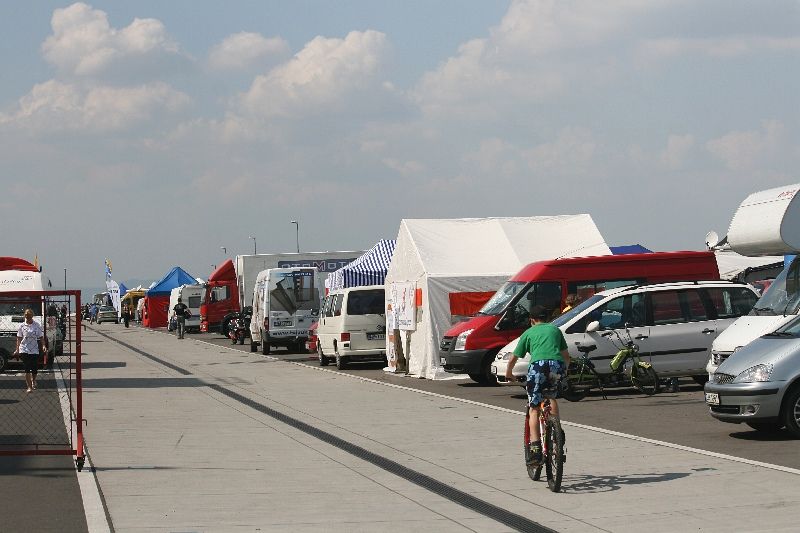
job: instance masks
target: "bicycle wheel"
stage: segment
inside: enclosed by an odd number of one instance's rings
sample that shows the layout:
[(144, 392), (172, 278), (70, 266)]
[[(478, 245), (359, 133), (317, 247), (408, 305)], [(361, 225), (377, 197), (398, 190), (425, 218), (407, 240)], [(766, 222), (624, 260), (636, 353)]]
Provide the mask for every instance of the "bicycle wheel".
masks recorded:
[(658, 378), (656, 373), (652, 366), (640, 362), (631, 367), (631, 382), (639, 391), (647, 395), (652, 395), (658, 392), (659, 387)]
[(588, 388), (585, 388), (584, 382), (581, 377), (574, 381), (568, 377), (562, 381), (559, 392), (562, 397), (571, 402), (575, 402), (580, 401), (585, 398), (588, 392)]
[(558, 419), (550, 417), (548, 420), (544, 438), (546, 439), (546, 454), (544, 458), (549, 489), (553, 492), (560, 492), (563, 473), (564, 453), (564, 436)]
[(529, 419), (530, 415), (529, 410), (524, 419), (524, 429), (523, 433), (524, 437), (524, 458), (528, 474), (531, 479), (535, 481), (539, 481), (541, 474), (542, 466), (531, 465), (530, 436), (530, 432)]

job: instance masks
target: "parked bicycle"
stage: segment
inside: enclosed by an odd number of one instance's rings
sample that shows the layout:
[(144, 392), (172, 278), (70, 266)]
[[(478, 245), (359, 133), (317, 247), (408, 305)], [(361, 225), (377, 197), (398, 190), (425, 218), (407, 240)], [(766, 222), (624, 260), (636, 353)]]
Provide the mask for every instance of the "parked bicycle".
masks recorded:
[[(617, 330), (604, 332), (600, 336), (608, 338), (618, 351), (610, 362), (611, 373), (599, 373), (595, 364), (589, 357), (589, 353), (597, 349), (597, 345), (583, 345), (576, 343), (580, 356), (574, 359), (566, 379), (562, 383), (561, 395), (569, 401), (581, 401), (591, 389), (599, 388), (604, 399), (607, 399), (604, 389), (608, 387), (632, 385), (641, 392), (647, 395), (653, 395), (659, 391), (659, 380), (657, 374), (650, 363), (642, 360), (639, 355), (639, 346), (632, 341), (627, 322), (624, 327), (626, 336), (624, 339)], [(593, 328), (594, 323), (589, 325), (588, 331), (596, 331), (598, 326)]]
[(563, 466), (566, 459), (565, 436), (558, 418), (551, 416), (550, 399), (545, 399), (540, 403), (539, 414), (539, 423), (542, 446), (542, 464), (532, 464), (532, 460), (530, 446), (531, 442), (530, 427), (530, 409), (526, 409), (524, 432), (524, 455), (529, 477), (536, 482), (540, 479), (542, 468), (545, 468), (548, 485), (549, 489), (554, 492), (560, 492), (563, 473)]

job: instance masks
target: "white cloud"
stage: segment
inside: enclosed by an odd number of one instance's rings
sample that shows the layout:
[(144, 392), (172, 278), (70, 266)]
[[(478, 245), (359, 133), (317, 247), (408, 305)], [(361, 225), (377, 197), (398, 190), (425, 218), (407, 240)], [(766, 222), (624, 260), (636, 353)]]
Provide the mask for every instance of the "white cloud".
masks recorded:
[(585, 128), (571, 127), (562, 130), (552, 142), (543, 143), (525, 151), (524, 156), (531, 169), (546, 176), (562, 174), (569, 174), (576, 175), (586, 172), (590, 167), (597, 148), (597, 142), (594, 138), (591, 131)]
[(317, 37), (310, 42), (288, 62), (255, 79), (248, 92), (241, 96), (241, 103), (246, 111), (264, 117), (290, 117), (323, 112), (334, 112), (344, 110), (348, 104), (364, 105), (362, 98), (374, 97), (376, 92), (385, 93), (387, 89), (380, 82), (379, 75), (387, 45), (385, 34), (369, 30), (364, 32), (352, 31), (344, 39)]
[(125, 28), (117, 29), (111, 27), (105, 12), (95, 9), (84, 3), (76, 3), (66, 8), (55, 10), (51, 20), (52, 33), (42, 45), (42, 51), (46, 60), (58, 68), (61, 72), (81, 76), (95, 75), (117, 62), (130, 58), (135, 58), (150, 54), (176, 54), (179, 48), (168, 36), (164, 26), (160, 21), (153, 19), (136, 19)]
[(707, 150), (715, 157), (721, 161), (731, 170), (746, 170), (752, 168), (762, 159), (778, 152), (785, 139), (785, 126), (779, 121), (773, 120), (763, 122), (761, 130), (741, 131), (733, 131), (719, 138), (711, 140), (706, 143)]
[(793, 37), (781, 38), (752, 35), (745, 35), (720, 38), (670, 38), (648, 39), (641, 42), (640, 54), (647, 59), (655, 59), (672, 57), (682, 55), (703, 55), (715, 58), (730, 58), (762, 51), (800, 51), (800, 37)]
[(0, 124), (15, 124), (38, 133), (61, 131), (104, 132), (124, 130), (158, 117), (163, 113), (177, 112), (191, 101), (188, 96), (163, 83), (156, 83), (126, 88), (104, 86), (87, 88), (52, 80), (35, 86), (19, 103), (18, 108), (14, 114), (0, 116)]
[(667, 145), (661, 153), (660, 158), (661, 162), (669, 168), (676, 169), (682, 166), (686, 161), (695, 144), (694, 136), (690, 134), (682, 135), (677, 135), (673, 134), (668, 136)]
[(279, 37), (267, 38), (257, 33), (241, 32), (229, 36), (211, 49), (209, 56), (209, 64), (216, 69), (242, 69), (256, 65), (270, 57), (280, 57), (288, 53), (289, 47), (287, 42)]

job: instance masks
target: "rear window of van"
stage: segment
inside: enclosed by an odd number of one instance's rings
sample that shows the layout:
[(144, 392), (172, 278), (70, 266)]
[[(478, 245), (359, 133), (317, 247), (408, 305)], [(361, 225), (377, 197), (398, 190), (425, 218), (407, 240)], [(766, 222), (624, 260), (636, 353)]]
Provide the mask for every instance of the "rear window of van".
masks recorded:
[(383, 289), (373, 289), (375, 290), (355, 291), (351, 291), (348, 297), (347, 306), (347, 314), (351, 315), (384, 314), (384, 310), (385, 298)]

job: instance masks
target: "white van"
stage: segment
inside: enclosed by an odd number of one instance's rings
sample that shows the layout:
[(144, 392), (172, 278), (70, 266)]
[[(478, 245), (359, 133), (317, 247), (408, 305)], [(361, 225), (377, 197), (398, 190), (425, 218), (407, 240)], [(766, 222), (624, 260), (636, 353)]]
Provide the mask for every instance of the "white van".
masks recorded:
[(321, 303), (320, 294), (322, 278), (317, 268), (291, 267), (289, 268), (274, 268), (261, 271), (256, 278), (253, 295), (253, 310), (250, 324), (251, 342), (251, 351), (255, 351), (260, 343), (262, 354), (269, 354), (271, 346), (284, 346), (294, 353), (304, 352), (310, 326), (317, 320)]
[(706, 369), (711, 380), (717, 367), (733, 353), (763, 335), (772, 331), (794, 319), (800, 311), (800, 256), (798, 256), (772, 283), (755, 304), (749, 314), (739, 318), (714, 340)]
[(317, 328), (317, 349), (320, 366), (325, 366), (334, 358), (338, 369), (343, 369), (349, 361), (362, 360), (385, 361), (386, 356), (385, 333), (386, 326), (385, 311), (385, 290), (383, 285), (346, 288), (332, 291), (324, 300)]
[[(39, 296), (33, 297), (28, 301), (23, 297), (14, 297), (7, 300), (0, 299), (0, 372), (5, 369), (11, 356), (16, 348), (16, 333), (24, 319), (24, 310), (30, 308), (34, 314), (34, 321), (42, 325), (45, 332), (45, 343), (52, 354), (48, 358), (48, 366), (52, 364), (52, 356), (63, 354), (63, 338), (57, 323), (58, 312), (55, 305), (49, 304)], [(7, 292), (40, 291), (51, 290), (49, 279), (39, 271), (33, 270), (33, 265), (23, 260), (18, 260), (19, 264), (32, 270), (0, 270), (0, 293)], [(43, 317), (47, 309), (47, 320)]]
[(200, 330), (200, 306), (205, 290), (204, 285), (190, 285), (186, 284), (172, 289), (170, 295), (170, 299), (168, 311), (168, 331), (174, 330), (176, 326), (174, 322), (175, 316), (174, 308), (177, 303), (178, 298), (181, 298), (182, 302), (187, 305), (190, 315), (186, 320), (186, 330)]

